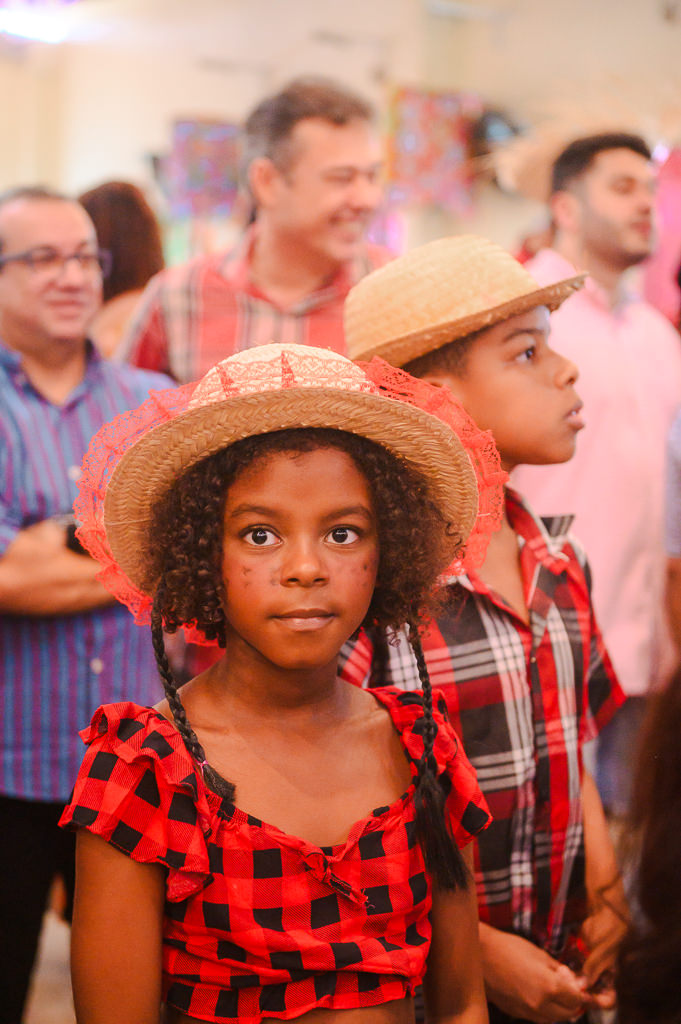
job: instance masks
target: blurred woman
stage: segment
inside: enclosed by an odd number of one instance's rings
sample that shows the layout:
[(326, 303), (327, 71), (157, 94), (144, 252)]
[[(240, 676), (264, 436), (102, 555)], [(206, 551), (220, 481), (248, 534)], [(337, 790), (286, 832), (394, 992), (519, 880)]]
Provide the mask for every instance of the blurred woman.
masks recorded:
[(677, 1024), (681, 1019), (681, 817), (681, 672), (679, 668), (665, 690), (651, 699), (651, 705), (643, 735), (632, 800), (632, 836), (637, 860), (634, 870), (634, 916), (628, 934), (621, 946), (617, 982), (619, 1024)]
[(160, 228), (156, 218), (142, 191), (131, 183), (120, 181), (109, 181), (84, 193), (78, 198), (94, 222), (100, 246), (112, 253), (112, 271), (104, 281), (103, 294), (103, 305), (91, 328), (91, 337), (103, 354), (109, 356), (113, 355), (131, 319), (141, 293), (149, 279), (164, 267), (164, 261)]

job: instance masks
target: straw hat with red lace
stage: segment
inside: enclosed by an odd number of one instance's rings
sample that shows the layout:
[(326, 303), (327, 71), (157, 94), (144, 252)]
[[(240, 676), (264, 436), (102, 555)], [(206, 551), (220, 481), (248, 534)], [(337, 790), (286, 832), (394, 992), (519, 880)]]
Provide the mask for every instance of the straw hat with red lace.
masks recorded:
[[(331, 351), (296, 345), (268, 345), (241, 352), (220, 362), (196, 384), (154, 393), (139, 409), (120, 415), (94, 437), (83, 467), (76, 509), (81, 543), (104, 565), (99, 579), (143, 621), (148, 621), (156, 581), (149, 577), (152, 509), (182, 472), (209, 455), (243, 438), (285, 429), (320, 427), (337, 429), (366, 437), (413, 464), (426, 476), (447, 524), (448, 550), (456, 568), (481, 564), (489, 536), (501, 520), (503, 477), (491, 434), (479, 430), (461, 407), (447, 392), (419, 381), (379, 360), (360, 366)], [(464, 556), (458, 551), (462, 539), (467, 542)]]

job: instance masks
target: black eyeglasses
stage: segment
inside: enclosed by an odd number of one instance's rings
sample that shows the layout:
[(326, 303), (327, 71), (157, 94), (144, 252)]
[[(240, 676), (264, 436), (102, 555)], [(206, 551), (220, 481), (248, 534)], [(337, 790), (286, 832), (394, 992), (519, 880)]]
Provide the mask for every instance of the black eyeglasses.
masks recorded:
[(76, 261), (81, 270), (87, 275), (100, 274), (104, 278), (110, 273), (112, 260), (111, 251), (103, 249), (92, 251), (85, 250), (66, 255), (51, 247), (39, 246), (21, 253), (0, 256), (0, 269), (11, 263), (19, 263), (29, 268), (32, 272), (48, 278), (56, 278), (62, 274), (67, 264), (71, 261)]

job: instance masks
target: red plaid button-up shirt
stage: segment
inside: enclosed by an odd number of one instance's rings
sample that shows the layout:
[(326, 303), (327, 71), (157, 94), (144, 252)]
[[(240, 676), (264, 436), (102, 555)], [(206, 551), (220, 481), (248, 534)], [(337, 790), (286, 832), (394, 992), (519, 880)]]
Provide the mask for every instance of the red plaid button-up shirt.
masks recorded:
[[(571, 518), (536, 519), (515, 492), (507, 491), (507, 514), (519, 540), (521, 569), (530, 621), (528, 625), (475, 574), (450, 579), (450, 608), (431, 624), (423, 642), (431, 682), (444, 694), (450, 717), (476, 772), (494, 819), (489, 829), (478, 837), (476, 878), (481, 919), (502, 930), (515, 932), (558, 956), (585, 917), (584, 854), (581, 790), (582, 743), (596, 736), (624, 699), (594, 617), (588, 565), (581, 549), (567, 533)], [(409, 644), (403, 639), (398, 647), (388, 647), (385, 683), (411, 691), (421, 686)], [(344, 663), (343, 676), (357, 683), (368, 686), (373, 646), (363, 635)]]
[(251, 228), (234, 251), (200, 257), (186, 264), (166, 269), (152, 279), (145, 291), (137, 314), (118, 355), (134, 365), (148, 369), (162, 369), (181, 383), (197, 380), (219, 361), (241, 350), (269, 343), (306, 344), (346, 354), (342, 310), (347, 293), (358, 280), (390, 259), (390, 253), (378, 246), (367, 244), (362, 255), (350, 264), (343, 266), (327, 285), (289, 308), (280, 308), (251, 282), (251, 256), (255, 229)]

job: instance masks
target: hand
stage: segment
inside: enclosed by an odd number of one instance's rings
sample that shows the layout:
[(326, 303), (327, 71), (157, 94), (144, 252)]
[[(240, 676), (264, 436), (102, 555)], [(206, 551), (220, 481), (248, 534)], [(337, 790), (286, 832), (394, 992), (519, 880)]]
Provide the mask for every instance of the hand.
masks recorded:
[(38, 522), (23, 529), (20, 536), (23, 542), (20, 549), (21, 554), (28, 559), (39, 556), (45, 556), (62, 551), (65, 546), (65, 521), (67, 517), (52, 517)]
[(590, 951), (585, 961), (582, 973), (586, 986), (593, 1003), (604, 1009), (611, 1009), (615, 1004), (615, 994), (613, 983), (618, 948), (627, 930), (628, 924), (628, 912), (623, 889), (619, 886), (611, 889), (606, 898), (602, 897), (583, 923), (580, 935)]
[(44, 520), (19, 531), (0, 559), (0, 613), (35, 616), (69, 615), (102, 607), (113, 603), (114, 599), (96, 579), (101, 567), (91, 557), (77, 554), (67, 548), (65, 529), (58, 520)]
[(484, 978), (488, 998), (505, 1013), (538, 1024), (552, 1024), (557, 1021), (569, 1021), (580, 1015), (586, 1006), (593, 1001), (586, 991), (586, 981), (530, 942), (518, 936), (502, 932), (481, 923), (480, 930)]

